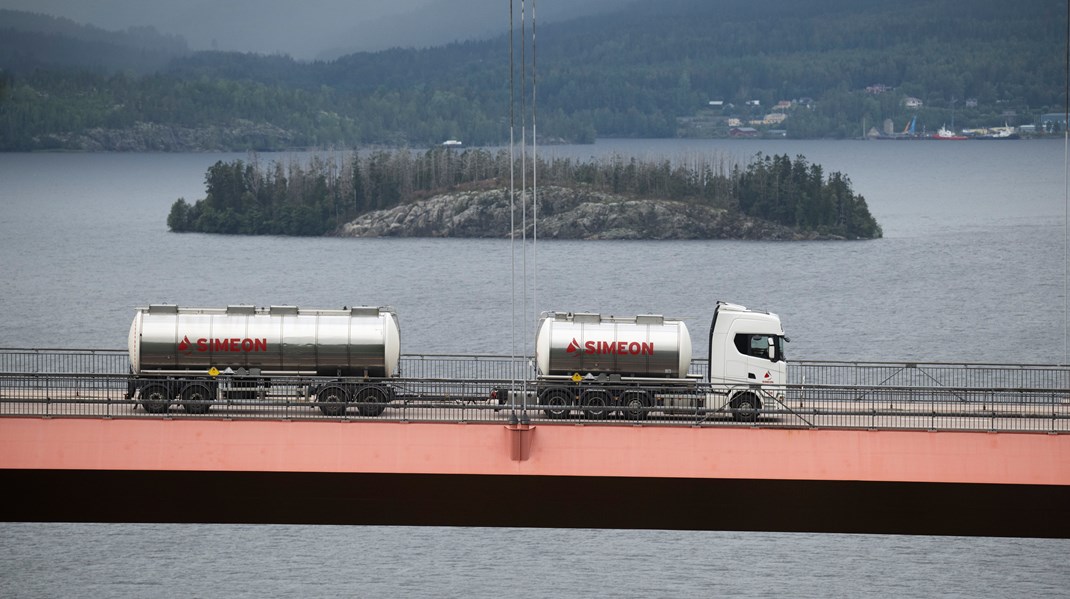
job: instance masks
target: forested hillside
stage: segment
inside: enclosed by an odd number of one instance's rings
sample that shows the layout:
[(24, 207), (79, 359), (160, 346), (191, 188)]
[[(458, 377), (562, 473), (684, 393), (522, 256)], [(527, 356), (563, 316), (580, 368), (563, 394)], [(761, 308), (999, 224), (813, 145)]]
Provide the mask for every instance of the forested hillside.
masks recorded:
[(171, 59), (190, 53), (186, 43), (181, 37), (163, 35), (151, 27), (133, 28), (117, 32), (81, 25), (70, 20), (12, 10), (0, 10), (0, 69), (9, 75), (31, 74), (40, 69), (82, 69), (103, 72), (128, 71), (140, 73), (151, 73), (165, 67)]
[[(919, 128), (935, 129), (952, 119), (961, 127), (1035, 123), (1040, 114), (1062, 109), (1065, 3), (1055, 0), (1032, 0), (1010, 3), (1000, 0), (904, 0), (893, 3), (876, 0), (642, 0), (619, 12), (546, 25), (537, 31), (539, 131), (544, 140), (591, 141), (597, 136), (660, 137), (727, 134), (727, 119), (760, 120), (780, 101), (792, 101), (775, 127), (792, 137), (851, 137), (861, 135), (862, 124), (878, 125), (889, 118), (899, 127), (916, 114)], [(183, 53), (177, 43), (165, 65), (146, 75), (111, 56), (116, 41), (81, 42), (71, 31), (6, 31), (0, 38), (4, 69), (0, 109), (0, 150), (67, 149), (270, 149), (367, 144), (425, 145), (452, 138), (471, 144), (499, 144), (508, 139), (508, 45), (504, 36), (490, 41), (456, 43), (442, 47), (353, 54), (330, 62), (298, 62), (286, 56), (212, 52)], [(75, 44), (82, 64), (55, 56), (63, 44)], [(906, 97), (916, 97), (923, 105), (907, 109)], [(879, 83), (882, 94), (865, 90)]]

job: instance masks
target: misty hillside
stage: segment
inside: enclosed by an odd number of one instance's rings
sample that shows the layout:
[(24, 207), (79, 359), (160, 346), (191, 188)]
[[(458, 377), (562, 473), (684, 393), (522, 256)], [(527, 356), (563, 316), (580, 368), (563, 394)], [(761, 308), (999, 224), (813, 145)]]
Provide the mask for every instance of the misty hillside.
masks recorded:
[[(743, 0), (641, 0), (619, 11), (542, 24), (538, 31), (538, 92), (540, 133), (546, 140), (591, 141), (597, 136), (654, 137), (726, 135), (729, 120), (763, 119), (777, 103), (786, 102), (776, 126), (791, 137), (846, 137), (860, 135), (861, 123), (904, 122), (916, 115), (920, 128), (934, 130), (953, 117), (960, 127), (1029, 124), (1062, 105), (1065, 4), (1056, 0), (1029, 0), (1011, 5), (1000, 0), (975, 0), (966, 8), (957, 0), (768, 0), (759, 4)], [(492, 39), (449, 43), (442, 46), (353, 53), (330, 61), (302, 62), (283, 55), (203, 51), (177, 56), (150, 76), (85, 75), (82, 91), (71, 89), (68, 74), (53, 70), (9, 71), (9, 92), (0, 107), (0, 138), (4, 149), (261, 149), (354, 144), (423, 145), (459, 138), (470, 144), (499, 144), (508, 138), (508, 46), (505, 32)], [(920, 106), (906, 108), (906, 97), (918, 99)], [(868, 93), (865, 88), (879, 84), (884, 93)]]
[(186, 42), (179, 37), (162, 35), (152, 27), (130, 28), (124, 31), (109, 31), (91, 26), (79, 24), (67, 19), (20, 11), (0, 10), (0, 69), (13, 73), (26, 72), (42, 68), (79, 67), (112, 71), (128, 69), (139, 72), (153, 72), (167, 65), (171, 59), (189, 53)]
[[(327, 60), (358, 52), (398, 48), (430, 48), (464, 41), (493, 39), (501, 36), (507, 29), (509, 21), (509, 6), (506, 0), (490, 3), (486, 0), (426, 0), (427, 4), (407, 13), (382, 17), (355, 25), (341, 36), (329, 47), (318, 53), (317, 58)], [(537, 5), (538, 24), (545, 25), (588, 16), (605, 14), (626, 9), (635, 0), (585, 0), (581, 2), (542, 2)], [(514, 0), (514, 19), (520, 20), (520, 2)], [(525, 5), (531, 11), (531, 2)]]
[[(50, 15), (112, 31), (151, 27), (165, 34), (185, 39), (192, 50), (216, 50), (289, 55), (299, 60), (328, 59), (359, 51), (376, 51), (396, 47), (434, 47), (457, 41), (488, 38), (500, 34), (507, 26), (508, 0), (306, 0), (298, 2), (291, 0), (184, 0), (177, 2), (170, 0), (0, 0), (0, 7)], [(580, 2), (539, 2), (538, 17), (544, 24), (621, 7), (633, 0), (584, 0)], [(518, 12), (521, 0), (513, 0)]]

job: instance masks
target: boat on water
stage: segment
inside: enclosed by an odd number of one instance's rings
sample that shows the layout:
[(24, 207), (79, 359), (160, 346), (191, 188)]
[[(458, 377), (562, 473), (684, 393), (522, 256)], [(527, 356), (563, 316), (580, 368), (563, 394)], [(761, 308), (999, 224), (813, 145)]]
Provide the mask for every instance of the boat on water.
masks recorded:
[(975, 139), (992, 140), (1005, 140), (1020, 139), (1020, 135), (1016, 131), (1014, 127), (1005, 125), (1002, 127), (994, 127), (986, 131), (985, 133), (975, 136)]
[(946, 128), (946, 126), (942, 126), (938, 131), (931, 136), (931, 139), (938, 140), (965, 140), (969, 139), (967, 136), (958, 134), (951, 130)]

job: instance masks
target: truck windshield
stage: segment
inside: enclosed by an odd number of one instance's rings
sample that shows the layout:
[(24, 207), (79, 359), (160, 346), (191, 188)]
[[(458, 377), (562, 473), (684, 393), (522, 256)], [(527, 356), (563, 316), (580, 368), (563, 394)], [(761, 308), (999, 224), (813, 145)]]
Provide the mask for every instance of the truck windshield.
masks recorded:
[(784, 337), (780, 336), (741, 333), (736, 335), (734, 341), (737, 350), (742, 354), (758, 358), (769, 360), (769, 348), (771, 343), (775, 348), (775, 358), (771, 361), (778, 362), (785, 360), (784, 346)]

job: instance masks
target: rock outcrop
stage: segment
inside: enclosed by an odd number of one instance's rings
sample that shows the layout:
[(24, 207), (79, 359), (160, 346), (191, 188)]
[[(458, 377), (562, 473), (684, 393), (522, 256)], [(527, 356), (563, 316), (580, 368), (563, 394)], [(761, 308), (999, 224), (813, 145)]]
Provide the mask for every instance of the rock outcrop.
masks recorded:
[[(785, 240), (818, 239), (816, 234), (798, 232), (786, 227), (731, 211), (698, 204), (663, 200), (633, 199), (580, 189), (541, 186), (538, 190), (538, 237), (544, 239), (720, 239)], [(507, 190), (498, 190), (450, 193), (366, 214), (340, 227), (333, 235), (344, 237), (435, 237), (488, 238), (509, 236), (511, 217)], [(521, 233), (521, 215), (515, 213), (516, 233)], [(533, 232), (531, 213), (527, 217), (529, 237)]]

